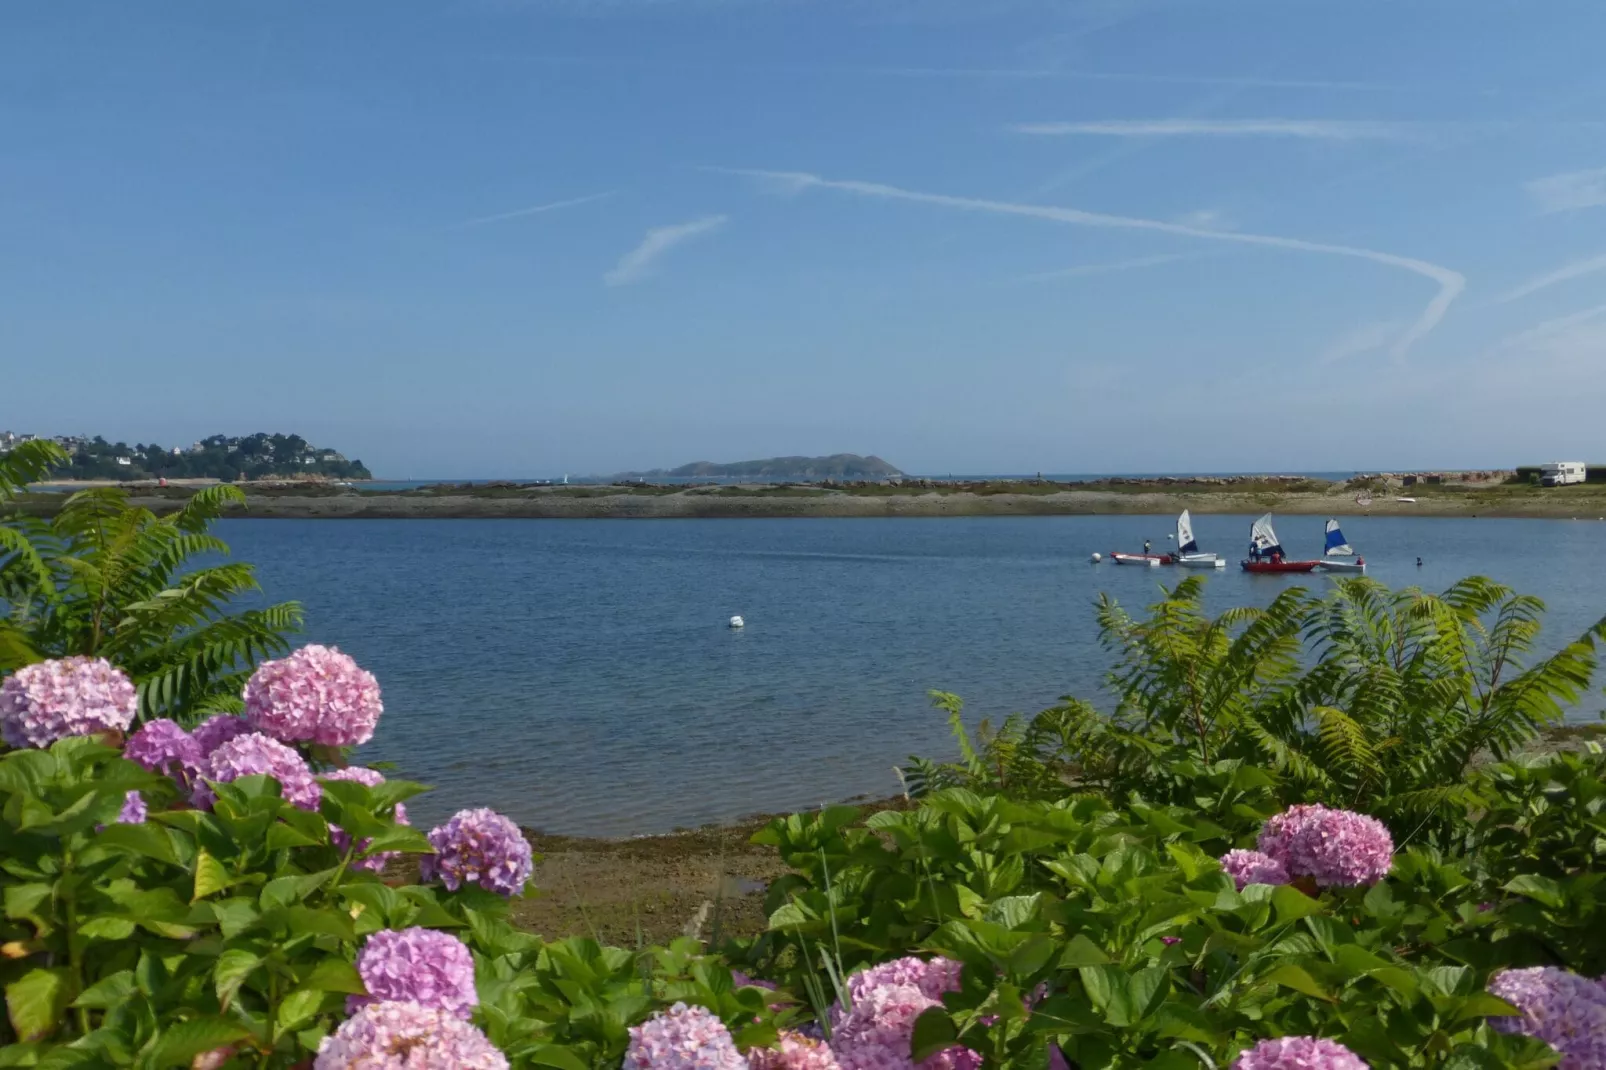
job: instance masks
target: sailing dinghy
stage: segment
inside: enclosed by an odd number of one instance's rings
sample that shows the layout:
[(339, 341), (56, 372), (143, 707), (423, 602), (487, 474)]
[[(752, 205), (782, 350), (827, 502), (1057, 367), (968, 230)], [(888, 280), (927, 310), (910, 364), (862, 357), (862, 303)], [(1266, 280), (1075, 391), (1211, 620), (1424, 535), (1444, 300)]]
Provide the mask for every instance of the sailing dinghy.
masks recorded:
[(1324, 556), (1318, 566), (1325, 571), (1364, 573), (1366, 568), (1364, 558), (1360, 557), (1348, 543), (1341, 530), (1338, 521), (1330, 518), (1326, 523)]
[(1186, 509), (1178, 516), (1176, 536), (1177, 549), (1174, 559), (1176, 565), (1188, 568), (1225, 568), (1225, 560), (1214, 553), (1200, 551), (1192, 529), (1190, 512)]
[(1307, 573), (1315, 569), (1320, 562), (1314, 560), (1302, 561), (1288, 561), (1271, 524), (1272, 515), (1268, 513), (1254, 522), (1251, 528), (1251, 540), (1250, 557), (1240, 563), (1245, 572), (1256, 573)]
[(1134, 554), (1112, 551), (1109, 556), (1116, 565), (1132, 565), (1148, 567), (1157, 567), (1164, 564), (1172, 564), (1170, 555)]

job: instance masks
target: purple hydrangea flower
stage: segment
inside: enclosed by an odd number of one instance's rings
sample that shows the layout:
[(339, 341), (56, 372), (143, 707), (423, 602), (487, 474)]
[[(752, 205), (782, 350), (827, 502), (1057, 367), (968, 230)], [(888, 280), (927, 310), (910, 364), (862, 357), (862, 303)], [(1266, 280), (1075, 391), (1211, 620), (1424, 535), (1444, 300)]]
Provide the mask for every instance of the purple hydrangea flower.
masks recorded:
[(757, 987), (772, 991), (777, 990), (778, 986), (771, 982), (753, 978), (740, 970), (731, 970), (733, 986), (737, 988), (746, 987)]
[(455, 891), (465, 883), (477, 883), (488, 890), (510, 897), (520, 892), (533, 871), (533, 853), (529, 844), (512, 820), (484, 808), (459, 811), (444, 825), (431, 830), (428, 837), (437, 854), (424, 856), (421, 862), (422, 880), (429, 881), (438, 879), (449, 889)]
[(1489, 980), (1488, 991), (1518, 1008), (1522, 1015), (1491, 1018), (1491, 1025), (1504, 1032), (1519, 1032), (1541, 1039), (1563, 1056), (1559, 1070), (1599, 1070), (1606, 1065), (1606, 986), (1599, 982), (1552, 966), (1501, 971)]
[(911, 956), (882, 963), (853, 974), (848, 979), (850, 1001), (856, 1002), (873, 989), (891, 985), (911, 985), (917, 988), (929, 999), (939, 1001), (944, 993), (958, 991), (961, 984), (962, 963), (939, 956), (926, 960)]
[(669, 1010), (658, 1013), (642, 1024), (629, 1029), (630, 1039), (623, 1062), (623, 1070), (747, 1070), (748, 1063), (737, 1049), (728, 1031), (719, 1018), (703, 1007), (676, 1003)]
[(747, 1061), (751, 1070), (840, 1070), (838, 1062), (833, 1052), (824, 1042), (794, 1031), (781, 1031), (776, 1048), (753, 1048), (748, 1052)]
[(249, 723), (242, 717), (226, 714), (217, 714), (205, 721), (191, 733), (203, 760), (224, 743), (254, 731)]
[(374, 1002), (408, 1002), (443, 1010), (467, 1021), (478, 1003), (472, 954), (466, 945), (448, 933), (415, 926), (401, 931), (381, 930), (369, 936), (355, 962), (367, 990), (367, 996), (351, 995), (347, 1001), (347, 1014)]
[(141, 824), (147, 819), (148, 813), (147, 806), (140, 792), (136, 791), (128, 791), (117, 820), (118, 824)]
[(1234, 849), (1219, 859), (1224, 871), (1233, 878), (1236, 887), (1240, 891), (1249, 884), (1284, 885), (1289, 883), (1291, 879), (1282, 862), (1260, 851)]
[(1368, 1064), (1342, 1044), (1327, 1039), (1304, 1036), (1293, 1036), (1260, 1041), (1252, 1048), (1241, 1053), (1232, 1065), (1232, 1070), (1369, 1070)]
[[(301, 755), (287, 746), (259, 733), (252, 733), (235, 738), (221, 745), (208, 756), (202, 774), (204, 780), (220, 783), (231, 782), (243, 776), (264, 774), (274, 777), (280, 784), (283, 797), (302, 810), (317, 811), (321, 797), (321, 789)], [(195, 788), (192, 799), (199, 808), (208, 809), (216, 802), (216, 795), (205, 782)]]
[(157, 719), (145, 723), (129, 737), (124, 747), (124, 757), (137, 763), (149, 771), (164, 774), (185, 785), (189, 785), (203, 758), (201, 750), (193, 737), (175, 722), (169, 719)]
[(926, 1010), (941, 1004), (913, 983), (893, 983), (870, 988), (862, 996), (854, 995), (851, 1009), (845, 1012), (839, 1007), (833, 1009), (832, 1043), (841, 1070), (947, 1070), (977, 1070), (981, 1063), (981, 1057), (968, 1048), (952, 1047), (917, 1064), (912, 1061), (910, 1053), (915, 1020)]
[[(334, 772), (320, 775), (320, 779), (357, 782), (371, 788), (384, 783), (386, 779), (378, 771), (364, 767), (347, 767)], [(351, 863), (352, 868), (380, 873), (401, 852), (381, 852), (365, 858), (355, 858)], [(331, 840), (336, 849), (343, 853), (349, 848), (351, 842), (348, 834), (337, 825), (330, 823), (329, 828)], [(404, 803), (397, 803), (394, 808), (394, 819), (398, 824), (410, 825)], [(365, 839), (358, 844), (358, 853), (366, 849), (370, 840)]]
[(266, 661), (257, 668), (244, 689), (245, 715), (255, 729), (284, 742), (304, 742), (338, 747), (359, 745), (370, 740), (382, 711), (379, 686), (373, 675), (361, 669), (352, 658), (335, 648), (311, 644), (282, 659)]
[(137, 691), (127, 676), (105, 659), (77, 656), (28, 664), (0, 683), (0, 738), (13, 747), (45, 748), (63, 738), (127, 730), (137, 711)]
[(321, 1042), (313, 1070), (508, 1070), (508, 1061), (477, 1028), (446, 1011), (404, 1002), (382, 1002), (367, 1005), (340, 1025), (336, 1032)]
[(1319, 887), (1372, 885), (1386, 876), (1392, 864), (1393, 842), (1386, 826), (1372, 817), (1344, 810), (1331, 810), (1319, 804), (1295, 806), (1267, 820), (1258, 838), (1259, 850), (1282, 863), (1291, 877), (1310, 876)]

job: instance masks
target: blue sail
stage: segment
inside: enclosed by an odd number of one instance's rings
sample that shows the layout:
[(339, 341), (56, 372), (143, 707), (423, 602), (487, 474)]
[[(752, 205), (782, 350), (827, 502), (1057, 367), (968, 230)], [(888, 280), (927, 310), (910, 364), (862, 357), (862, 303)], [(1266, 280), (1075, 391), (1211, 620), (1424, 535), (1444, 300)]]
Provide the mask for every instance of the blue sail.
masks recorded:
[(1325, 545), (1324, 556), (1349, 556), (1355, 554), (1342, 533), (1336, 519), (1329, 519), (1326, 524)]

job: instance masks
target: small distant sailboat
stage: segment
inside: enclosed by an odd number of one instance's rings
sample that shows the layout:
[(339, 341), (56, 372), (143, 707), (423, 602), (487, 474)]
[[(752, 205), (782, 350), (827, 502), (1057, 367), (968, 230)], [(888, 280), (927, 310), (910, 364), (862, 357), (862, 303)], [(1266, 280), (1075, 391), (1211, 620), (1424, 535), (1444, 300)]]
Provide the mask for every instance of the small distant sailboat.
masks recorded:
[(1324, 557), (1319, 563), (1319, 567), (1326, 571), (1364, 573), (1366, 566), (1364, 558), (1360, 557), (1348, 543), (1340, 528), (1338, 520), (1330, 518), (1326, 521)]
[(1214, 553), (1200, 551), (1192, 529), (1190, 512), (1186, 509), (1178, 516), (1176, 536), (1177, 549), (1173, 559), (1176, 565), (1188, 568), (1225, 568), (1225, 560)]
[(1307, 573), (1315, 569), (1319, 562), (1314, 560), (1304, 561), (1288, 561), (1271, 523), (1272, 514), (1268, 513), (1252, 523), (1250, 557), (1241, 563), (1242, 570), (1252, 573)]

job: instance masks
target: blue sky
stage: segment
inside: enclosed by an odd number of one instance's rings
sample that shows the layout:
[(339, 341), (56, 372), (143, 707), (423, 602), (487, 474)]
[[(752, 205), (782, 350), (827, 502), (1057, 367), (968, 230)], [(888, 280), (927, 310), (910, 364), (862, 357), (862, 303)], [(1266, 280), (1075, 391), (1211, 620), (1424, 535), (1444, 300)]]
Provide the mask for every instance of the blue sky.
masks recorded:
[(1371, 469), (1606, 458), (1599, 432), (1606, 387), (1606, 16), (1599, 0), (470, 0), (238, 4), (61, 2), (0, 10), (0, 427), (180, 443), (214, 432), (295, 431), (398, 477), (579, 473), (794, 453), (875, 452), (914, 472)]

